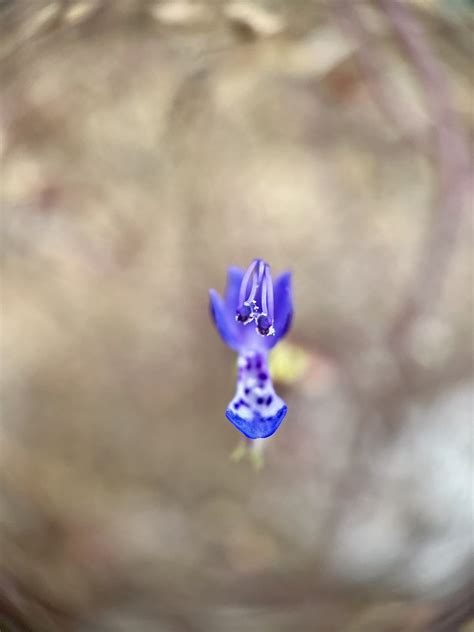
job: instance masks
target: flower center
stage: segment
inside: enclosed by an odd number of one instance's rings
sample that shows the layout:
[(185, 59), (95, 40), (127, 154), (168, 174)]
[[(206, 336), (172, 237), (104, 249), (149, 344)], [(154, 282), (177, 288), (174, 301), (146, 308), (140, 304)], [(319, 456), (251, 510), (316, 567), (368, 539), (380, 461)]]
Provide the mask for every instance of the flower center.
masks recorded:
[(261, 336), (275, 335), (275, 331), (273, 326), (274, 318), (274, 308), (273, 283), (271, 275), (270, 266), (264, 261), (256, 258), (250, 265), (244, 274), (240, 288), (239, 297), (239, 302), (236, 312), (236, 320), (242, 324), (246, 325), (253, 321), (256, 323), (256, 330)]

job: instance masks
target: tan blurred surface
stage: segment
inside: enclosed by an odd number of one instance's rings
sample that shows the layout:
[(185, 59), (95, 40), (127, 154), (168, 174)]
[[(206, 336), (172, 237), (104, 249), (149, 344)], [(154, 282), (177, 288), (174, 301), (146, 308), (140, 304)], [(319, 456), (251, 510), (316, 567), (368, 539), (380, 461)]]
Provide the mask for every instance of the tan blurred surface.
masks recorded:
[[(375, 4), (336, 2), (195, 2), (3, 0), (0, 4), (2, 263), (2, 398), (0, 506), (0, 628), (8, 630), (103, 632), (388, 631), (457, 630), (469, 620), (465, 594), (472, 557), (472, 193), (469, 189), (472, 127), (472, 16), (467, 3), (412, 2), (400, 9), (390, 0)], [(227, 264), (246, 266), (253, 256), (264, 256), (276, 271), (293, 270), (296, 315), (283, 365), (294, 344), (304, 351), (306, 367), (295, 379), (278, 385), (290, 408), (279, 434), (265, 444), (263, 468), (256, 472), (248, 459), (231, 459), (240, 437), (223, 416), (234, 384), (233, 354), (221, 343), (208, 317), (207, 288), (223, 289)], [(404, 40), (404, 19), (421, 29), (426, 50)]]

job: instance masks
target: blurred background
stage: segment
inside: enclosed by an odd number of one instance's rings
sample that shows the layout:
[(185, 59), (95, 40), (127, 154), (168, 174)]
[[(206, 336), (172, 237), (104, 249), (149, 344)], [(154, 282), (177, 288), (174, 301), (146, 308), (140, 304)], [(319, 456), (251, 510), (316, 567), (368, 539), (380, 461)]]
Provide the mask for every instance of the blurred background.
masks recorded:
[[(472, 632), (472, 341), (472, 258), (473, 4), (468, 0), (0, 0), (2, 310), (1, 315), (0, 628), (4, 632)], [(254, 256), (269, 260), (275, 273), (293, 270), (295, 311), (293, 330), (271, 358), (277, 387), (290, 409), (278, 434), (247, 447), (224, 415), (235, 385), (235, 356), (220, 340), (208, 316), (208, 288), (224, 289), (227, 265), (246, 267)]]

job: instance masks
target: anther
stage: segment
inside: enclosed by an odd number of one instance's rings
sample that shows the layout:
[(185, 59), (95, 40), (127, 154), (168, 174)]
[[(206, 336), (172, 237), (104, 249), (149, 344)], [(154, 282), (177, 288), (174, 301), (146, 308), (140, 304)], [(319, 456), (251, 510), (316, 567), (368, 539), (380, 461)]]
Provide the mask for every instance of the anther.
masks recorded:
[(246, 324), (253, 319), (253, 311), (250, 305), (245, 303), (236, 309), (236, 320), (241, 323)]
[(267, 314), (260, 314), (257, 319), (257, 332), (263, 336), (274, 335), (275, 331), (271, 320)]

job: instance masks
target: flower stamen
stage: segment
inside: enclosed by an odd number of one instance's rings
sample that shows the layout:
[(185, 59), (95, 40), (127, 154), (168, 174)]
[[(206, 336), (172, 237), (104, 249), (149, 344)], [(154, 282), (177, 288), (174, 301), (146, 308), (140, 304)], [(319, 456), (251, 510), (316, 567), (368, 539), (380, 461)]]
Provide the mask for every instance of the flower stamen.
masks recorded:
[[(239, 297), (239, 306), (236, 311), (236, 320), (245, 325), (255, 319), (260, 308), (255, 297), (264, 277), (265, 269), (265, 263), (261, 260), (255, 259), (246, 271), (241, 283)], [(250, 292), (246, 298), (246, 296), (250, 279), (252, 280)], [(258, 271), (256, 269), (258, 263)]]
[(259, 261), (258, 259), (254, 259), (243, 276), (240, 288), (239, 299), (239, 305), (243, 304), (245, 300), (248, 284), (249, 281)]
[(270, 266), (266, 264), (265, 271), (265, 281), (267, 293), (268, 307), (268, 315), (273, 323), (274, 317), (274, 300), (273, 285), (273, 281), (271, 275)]
[(256, 320), (257, 328), (256, 326), (257, 333), (263, 336), (275, 335), (275, 330), (273, 326), (274, 310), (274, 306), (273, 285), (270, 268), (266, 263), (262, 284), (262, 291), (261, 295), (262, 309)]

